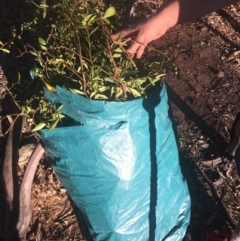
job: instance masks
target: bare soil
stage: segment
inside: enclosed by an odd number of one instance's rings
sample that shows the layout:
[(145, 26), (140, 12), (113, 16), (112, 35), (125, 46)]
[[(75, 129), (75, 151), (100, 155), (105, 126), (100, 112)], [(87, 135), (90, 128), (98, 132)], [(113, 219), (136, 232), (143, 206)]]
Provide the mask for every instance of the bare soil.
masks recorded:
[[(156, 48), (167, 54), (170, 59), (165, 80), (167, 84), (173, 123), (179, 147), (181, 165), (184, 176), (187, 180), (192, 201), (192, 211), (190, 223), (185, 240), (200, 241), (202, 236), (210, 230), (218, 229), (224, 231), (230, 231), (240, 216), (240, 180), (237, 174), (235, 162), (225, 154), (231, 138), (231, 131), (234, 120), (240, 112), (240, 5), (239, 2), (224, 9), (190, 23), (177, 26), (169, 31), (166, 35), (152, 44)], [(66, 191), (59, 181), (52, 168), (46, 155), (42, 160), (36, 172), (32, 189), (32, 219), (27, 234), (27, 240), (83, 240), (75, 215), (75, 208)], [(13, 69), (15, 62), (10, 62), (10, 58), (0, 58), (0, 64), (9, 79), (13, 78)], [(0, 213), (4, 212), (3, 193), (2, 188), (0, 185)], [(25, 133), (22, 145), (34, 142), (34, 139)], [(0, 240), (4, 240), (3, 228), (4, 226), (3, 219), (0, 219)], [(25, 166), (21, 165), (19, 169), (19, 183), (21, 180)], [(1, 137), (2, 152), (6, 137)], [(150, 50), (145, 54), (153, 54)], [(1, 20), (6, 22), (6, 18)], [(213, 161), (209, 165), (208, 161)]]
[[(226, 153), (231, 137), (231, 131), (233, 123), (240, 110), (239, 102), (240, 98), (240, 68), (239, 55), (240, 45), (239, 41), (240, 37), (240, 4), (238, 3), (190, 23), (178, 26), (171, 30), (162, 38), (154, 43), (156, 48), (167, 51), (168, 55), (175, 65), (173, 69), (169, 70), (166, 80), (171, 105), (173, 113), (173, 121), (176, 127), (176, 134), (178, 138), (181, 162), (184, 175), (188, 181), (192, 202), (192, 213), (191, 220), (188, 230), (192, 240), (198, 240), (207, 231), (216, 229), (224, 231), (231, 229), (239, 217), (239, 177), (236, 172), (235, 161), (227, 157)], [(214, 162), (209, 167), (205, 163), (210, 160)]]

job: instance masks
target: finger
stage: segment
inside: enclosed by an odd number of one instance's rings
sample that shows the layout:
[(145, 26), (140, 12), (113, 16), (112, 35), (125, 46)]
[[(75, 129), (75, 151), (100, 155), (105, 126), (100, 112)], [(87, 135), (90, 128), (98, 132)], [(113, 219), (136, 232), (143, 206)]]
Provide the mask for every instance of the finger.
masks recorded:
[(138, 58), (138, 59), (142, 57), (143, 53), (144, 53), (145, 47), (144, 45), (140, 45), (140, 47), (138, 49), (137, 53), (136, 58)]
[(120, 33), (114, 33), (116, 34), (112, 34), (111, 37), (113, 41), (117, 40), (118, 36), (119, 38)]
[(136, 31), (137, 33), (138, 28), (137, 30), (137, 26), (133, 25), (129, 27), (119, 31), (111, 35), (114, 42), (119, 36), (122, 36), (127, 39), (129, 39), (131, 34), (132, 36)]
[(137, 51), (140, 46), (141, 45), (137, 42), (133, 42), (133, 43), (127, 50), (127, 51), (129, 54), (133, 54)]
[[(111, 35), (111, 37), (112, 41), (116, 41), (117, 39), (120, 35), (116, 34), (115, 34)], [(125, 39), (121, 42), (126, 43), (127, 43), (133, 39), (130, 37), (126, 37), (128, 38), (123, 38)]]

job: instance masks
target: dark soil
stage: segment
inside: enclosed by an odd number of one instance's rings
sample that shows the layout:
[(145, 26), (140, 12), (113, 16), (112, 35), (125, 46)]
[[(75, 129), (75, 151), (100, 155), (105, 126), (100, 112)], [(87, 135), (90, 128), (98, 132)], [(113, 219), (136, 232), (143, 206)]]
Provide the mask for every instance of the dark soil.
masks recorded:
[[(173, 122), (176, 128), (176, 134), (178, 138), (183, 173), (188, 181), (192, 202), (192, 211), (191, 222), (188, 230), (193, 240), (199, 240), (203, 233), (215, 229), (226, 231), (239, 219), (239, 187), (240, 180), (237, 174), (234, 160), (227, 158), (226, 153), (231, 137), (231, 131), (233, 123), (240, 110), (239, 102), (240, 98), (240, 68), (239, 64), (240, 36), (239, 28), (240, 24), (240, 4), (236, 4), (223, 10), (211, 14), (194, 22), (175, 27), (159, 40), (154, 43), (155, 47), (166, 52), (175, 65), (169, 72), (165, 80), (168, 86), (169, 97), (173, 113)], [(215, 167), (203, 165), (204, 161), (221, 160)]]
[[(166, 53), (170, 60), (165, 80), (167, 85), (172, 114), (173, 123), (178, 141), (182, 171), (188, 183), (192, 202), (192, 209), (191, 220), (185, 240), (200, 241), (202, 236), (210, 230), (218, 229), (224, 231), (230, 231), (240, 216), (240, 205), (239, 201), (240, 191), (240, 180), (237, 174), (235, 162), (225, 154), (231, 138), (231, 131), (233, 123), (240, 110), (240, 6), (240, 2), (222, 10), (190, 23), (180, 25), (170, 30), (165, 36), (153, 43), (154, 47)], [(81, 233), (76, 220), (74, 208), (64, 188), (45, 157), (41, 162), (36, 173), (32, 190), (32, 202), (33, 216), (27, 235), (27, 240), (82, 240)], [(8, 79), (15, 78), (13, 69), (17, 64), (9, 58), (0, 58), (0, 64), (7, 75)], [(1, 187), (0, 192), (0, 214), (4, 211), (3, 198), (3, 192)], [(4, 240), (3, 229), (3, 220), (0, 219), (0, 240)], [(19, 179), (23, 174), (24, 166), (20, 166), (19, 171)], [(29, 136), (25, 135), (28, 143), (33, 141)], [(5, 137), (1, 138), (1, 144), (5, 143)], [(209, 160), (213, 161), (212, 165), (207, 165)], [(146, 54), (153, 54), (149, 50)], [(7, 22), (12, 21), (10, 17)], [(6, 18), (1, 20), (6, 22)]]

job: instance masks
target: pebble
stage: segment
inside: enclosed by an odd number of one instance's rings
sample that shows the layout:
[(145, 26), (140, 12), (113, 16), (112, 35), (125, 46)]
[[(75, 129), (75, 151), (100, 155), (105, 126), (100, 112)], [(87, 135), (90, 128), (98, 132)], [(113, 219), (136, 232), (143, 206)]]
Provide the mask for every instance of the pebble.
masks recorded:
[(223, 78), (225, 75), (226, 74), (222, 71), (219, 71), (218, 76), (219, 78)]

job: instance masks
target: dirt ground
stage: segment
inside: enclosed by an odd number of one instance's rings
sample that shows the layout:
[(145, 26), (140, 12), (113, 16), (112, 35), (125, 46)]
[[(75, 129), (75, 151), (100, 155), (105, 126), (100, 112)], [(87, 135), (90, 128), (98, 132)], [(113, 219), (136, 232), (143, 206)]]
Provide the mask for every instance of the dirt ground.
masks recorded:
[[(177, 26), (169, 31), (166, 35), (152, 44), (156, 48), (167, 54), (170, 60), (165, 80), (167, 84), (173, 122), (179, 146), (180, 158), (183, 174), (188, 183), (192, 202), (191, 219), (185, 239), (187, 241), (200, 241), (204, 233), (215, 229), (226, 231), (231, 230), (240, 216), (240, 205), (239, 201), (240, 191), (240, 180), (237, 174), (235, 161), (225, 155), (231, 136), (231, 128), (236, 117), (240, 112), (240, 2), (190, 23)], [(74, 206), (50, 165), (49, 159), (45, 155), (36, 172), (32, 189), (32, 219), (27, 234), (27, 240), (83, 240), (75, 215)], [(6, 73), (7, 77), (11, 78), (11, 70), (8, 63), (0, 63)], [(0, 192), (0, 214), (4, 211), (2, 186)], [(26, 134), (23, 145), (31, 143), (35, 139)], [(0, 240), (4, 240), (3, 229), (3, 219), (0, 219)], [(19, 165), (19, 181), (21, 179), (25, 166)], [(5, 144), (3, 136), (0, 144)]]
[[(168, 55), (175, 64), (176, 69), (170, 70), (166, 78), (170, 102), (172, 106), (174, 120), (179, 143), (180, 155), (183, 166), (183, 172), (188, 181), (192, 202), (192, 216), (188, 231), (193, 240), (199, 240), (203, 233), (209, 230), (217, 229), (226, 231), (231, 227), (230, 223), (239, 220), (239, 181), (234, 161), (226, 157), (225, 152), (230, 141), (232, 125), (240, 110), (238, 103), (240, 96), (240, 42), (240, 4), (238, 3), (220, 11), (216, 12), (196, 21), (176, 27), (170, 31), (154, 45), (159, 49), (167, 51)], [(209, 167), (206, 164), (210, 160), (214, 162)]]

